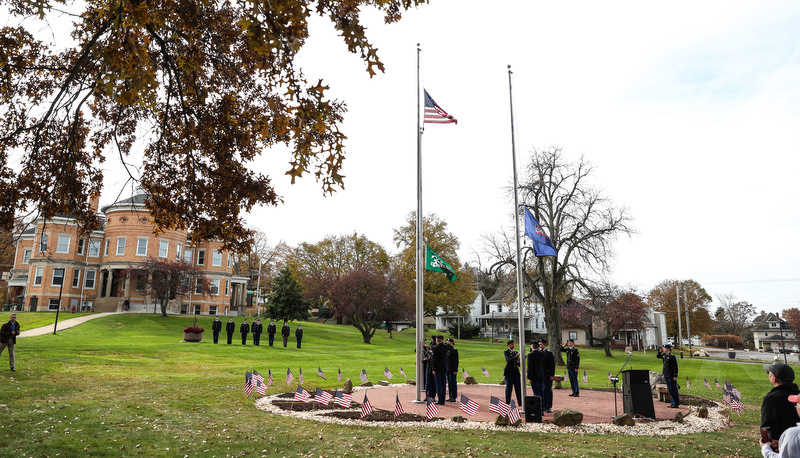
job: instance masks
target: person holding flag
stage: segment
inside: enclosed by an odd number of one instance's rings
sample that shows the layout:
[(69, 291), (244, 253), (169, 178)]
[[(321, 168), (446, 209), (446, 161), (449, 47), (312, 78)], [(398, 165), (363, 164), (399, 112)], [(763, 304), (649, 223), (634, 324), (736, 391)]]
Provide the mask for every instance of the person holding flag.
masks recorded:
[(520, 366), (521, 366), (520, 353), (515, 350), (515, 343), (512, 339), (507, 342), (508, 348), (504, 351), (504, 355), (506, 363), (503, 374), (506, 378), (506, 388), (505, 390), (506, 404), (510, 404), (512, 392), (513, 389), (516, 393), (518, 404), (522, 404), (521, 393)]
[(677, 381), (678, 377), (678, 371), (677, 360), (671, 352), (672, 348), (671, 344), (667, 343), (661, 348), (657, 354), (657, 358), (662, 359), (663, 364), (662, 373), (664, 375), (668, 391), (671, 398), (671, 404), (667, 407), (672, 408), (678, 408), (680, 404)]

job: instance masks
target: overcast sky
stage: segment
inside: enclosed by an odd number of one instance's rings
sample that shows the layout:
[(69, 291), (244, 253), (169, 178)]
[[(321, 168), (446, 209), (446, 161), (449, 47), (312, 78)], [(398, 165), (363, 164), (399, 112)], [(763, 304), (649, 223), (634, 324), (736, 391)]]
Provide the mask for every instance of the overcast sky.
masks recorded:
[(396, 253), (391, 234), (416, 207), (416, 44), (420, 43), (424, 86), (439, 105), (459, 120), (457, 125), (427, 125), (423, 139), (424, 213), (438, 213), (461, 242), (460, 261), (475, 261), (475, 252), (482, 252), (481, 236), (512, 225), (513, 204), (506, 190), (512, 177), (507, 65), (513, 69), (518, 161), (526, 164), (531, 147), (561, 146), (569, 159), (583, 156), (596, 167), (593, 184), (618, 205), (629, 208), (638, 234), (618, 241), (613, 277), (619, 284), (632, 284), (645, 293), (665, 279), (695, 279), (712, 295), (729, 292), (769, 312), (800, 305), (800, 212), (798, 204), (798, 139), (800, 124), (800, 3), (783, 1), (723, 2), (564, 2), (431, 0), (431, 4), (407, 13), (399, 24), (383, 25), (380, 14), (366, 14), (369, 37), (377, 46), (387, 71), (370, 79), (360, 58), (350, 54), (325, 20), (316, 20), (300, 60), (310, 82), (322, 77), (331, 88), (328, 96), (345, 101), (349, 109), (342, 127), (347, 136), (346, 189), (326, 198), (310, 175), (292, 187), (286, 176), (288, 153), (282, 150), (267, 151), (254, 167), (271, 176), (285, 204), (254, 210), (248, 219), (275, 243), (317, 242), (327, 235), (362, 233)]

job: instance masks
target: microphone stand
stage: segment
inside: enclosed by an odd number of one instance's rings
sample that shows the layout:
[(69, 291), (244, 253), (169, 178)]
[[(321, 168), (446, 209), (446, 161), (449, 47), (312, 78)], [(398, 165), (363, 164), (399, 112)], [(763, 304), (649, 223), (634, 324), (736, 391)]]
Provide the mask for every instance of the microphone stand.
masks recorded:
[(619, 380), (619, 375), (632, 358), (632, 352), (628, 352), (629, 356), (616, 375), (617, 376), (610, 377), (613, 385), (615, 408), (615, 414), (614, 419), (618, 416), (617, 393), (616, 386)]

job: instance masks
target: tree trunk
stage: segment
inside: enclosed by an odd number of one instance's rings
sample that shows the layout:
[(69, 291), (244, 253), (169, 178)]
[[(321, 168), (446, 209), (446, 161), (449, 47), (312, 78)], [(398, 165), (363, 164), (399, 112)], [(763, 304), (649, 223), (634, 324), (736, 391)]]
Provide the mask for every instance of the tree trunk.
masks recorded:
[(160, 301), (162, 318), (163, 317), (167, 317), (167, 308), (169, 301), (169, 299), (164, 299), (163, 297)]
[(607, 357), (613, 357), (612, 353), (611, 355), (610, 344), (611, 343), (610, 339), (602, 339), (605, 355)]

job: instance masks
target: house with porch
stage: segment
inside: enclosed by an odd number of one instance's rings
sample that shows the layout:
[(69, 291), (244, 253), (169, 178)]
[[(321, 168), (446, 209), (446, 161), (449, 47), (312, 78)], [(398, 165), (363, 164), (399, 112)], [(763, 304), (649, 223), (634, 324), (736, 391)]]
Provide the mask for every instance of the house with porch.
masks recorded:
[(754, 319), (752, 329), (754, 345), (760, 351), (777, 351), (782, 348), (794, 350), (798, 349), (797, 331), (785, 320), (781, 318), (778, 313), (763, 313)]

